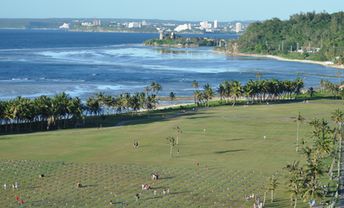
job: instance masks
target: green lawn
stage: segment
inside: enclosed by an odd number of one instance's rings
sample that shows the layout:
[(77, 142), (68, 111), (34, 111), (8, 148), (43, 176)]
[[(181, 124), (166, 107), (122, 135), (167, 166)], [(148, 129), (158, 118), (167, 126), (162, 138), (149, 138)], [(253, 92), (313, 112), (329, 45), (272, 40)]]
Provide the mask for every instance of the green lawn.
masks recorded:
[[(119, 127), (68, 130), (20, 135), (0, 136), (0, 184), (10, 184), (17, 180), (21, 186), (18, 190), (0, 190), (0, 207), (18, 207), (14, 196), (19, 195), (27, 201), (26, 207), (122, 207), (121, 202), (125, 202), (125, 207), (252, 207), (253, 201), (244, 201), (244, 196), (254, 193), (262, 196), (264, 191), (263, 187), (268, 177), (278, 171), (280, 185), (276, 193), (276, 203), (268, 203), (268, 207), (289, 207), (288, 193), (286, 193), (282, 167), (294, 160), (302, 160), (302, 156), (295, 153), (296, 125), (294, 120), (299, 112), (307, 119), (300, 132), (301, 137), (307, 140), (311, 129), (307, 123), (316, 117), (329, 119), (331, 112), (338, 108), (343, 109), (342, 101), (319, 100), (308, 103), (244, 106), (233, 107), (229, 106), (218, 107), (183, 113), (160, 115), (161, 119), (145, 119), (139, 122), (135, 120)], [(169, 145), (165, 138), (169, 136), (176, 136), (175, 126), (180, 126), (183, 131), (180, 137), (180, 144), (175, 147), (175, 157), (170, 160)], [(148, 182), (157, 192), (156, 196), (151, 191), (141, 191), (140, 185)], [(157, 170), (163, 179), (154, 182), (150, 180), (150, 174)], [(134, 140), (139, 140), (140, 146), (138, 150), (134, 150), (132, 146)], [(78, 181), (87, 186), (79, 189), (74, 186)], [(169, 195), (162, 195), (162, 190), (169, 188), (171, 192)], [(136, 193), (142, 193), (140, 200), (136, 202), (134, 197)], [(38, 174), (44, 174), (48, 177), (38, 178)], [(118, 204), (109, 205), (110, 199)]]

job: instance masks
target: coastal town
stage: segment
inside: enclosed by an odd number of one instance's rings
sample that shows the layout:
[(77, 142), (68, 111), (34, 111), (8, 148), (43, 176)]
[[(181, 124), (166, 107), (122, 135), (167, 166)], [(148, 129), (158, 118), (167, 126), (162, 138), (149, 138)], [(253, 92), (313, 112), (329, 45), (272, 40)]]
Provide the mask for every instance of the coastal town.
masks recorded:
[(146, 32), (146, 33), (159, 31), (163, 30), (167, 32), (186, 33), (194, 33), (198, 34), (203, 33), (235, 33), (239, 34), (244, 32), (248, 26), (253, 21), (235, 21), (221, 22), (217, 20), (191, 21), (158, 20), (132, 19), (111, 19), (92, 18), (88, 19), (42, 19), (20, 20), (16, 20), (0, 19), (0, 28), (7, 28), (15, 26), (10, 22), (17, 22), (16, 27), (11, 29), (47, 29), (73, 31), (96, 32)]

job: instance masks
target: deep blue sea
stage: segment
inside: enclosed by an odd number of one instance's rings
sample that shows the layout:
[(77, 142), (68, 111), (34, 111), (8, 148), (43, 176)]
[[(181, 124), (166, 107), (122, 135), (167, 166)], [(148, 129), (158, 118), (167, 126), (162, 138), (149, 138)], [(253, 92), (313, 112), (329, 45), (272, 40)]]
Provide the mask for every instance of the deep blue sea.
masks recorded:
[[(294, 79), (299, 76), (303, 78), (307, 86), (318, 86), (321, 79), (328, 79), (332, 81), (339, 81), (338, 74), (342, 72), (336, 69), (317, 65), (273, 60), (269, 59), (246, 57), (229, 57), (215, 52), (210, 48), (176, 49), (146, 47), (142, 45), (144, 40), (158, 37), (158, 34), (116, 33), (93, 33), (50, 31), (8, 30), (0, 30), (0, 98), (7, 99), (18, 96), (35, 97), (43, 94), (52, 95), (64, 91), (73, 96), (78, 96), (85, 98), (97, 92), (102, 92), (113, 94), (142, 91), (144, 87), (153, 81), (161, 83), (163, 87), (162, 95), (166, 95), (172, 91), (179, 95), (192, 95), (191, 81), (196, 80), (201, 84), (210, 83), (215, 89), (220, 82), (227, 80), (239, 80), (244, 83), (250, 79), (256, 79), (256, 72), (262, 72), (263, 78)], [(202, 36), (225, 38), (237, 38), (237, 35), (206, 34)]]

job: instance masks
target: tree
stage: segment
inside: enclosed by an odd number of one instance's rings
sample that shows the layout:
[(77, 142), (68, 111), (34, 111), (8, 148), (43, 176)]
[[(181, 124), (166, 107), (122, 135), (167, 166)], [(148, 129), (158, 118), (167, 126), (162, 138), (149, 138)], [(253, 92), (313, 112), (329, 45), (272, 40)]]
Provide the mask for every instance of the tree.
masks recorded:
[(83, 113), (84, 107), (80, 98), (79, 97), (75, 97), (70, 100), (68, 107), (68, 113), (71, 117), (72, 120), (76, 121), (83, 118)]
[(196, 90), (199, 88), (199, 84), (195, 79), (192, 83), (192, 87)]
[(226, 93), (225, 92), (225, 87), (223, 83), (222, 82), (219, 86), (217, 91), (220, 96), (220, 97), (221, 103), (222, 101), (225, 97)]
[(101, 110), (100, 104), (98, 99), (97, 99), (93, 97), (89, 97), (86, 102), (86, 107), (88, 111), (89, 111), (91, 115), (98, 115)]
[(203, 88), (204, 88), (203, 96), (204, 100), (205, 98), (206, 104), (209, 108), (209, 100), (211, 100), (212, 99), (214, 95), (214, 91), (213, 90), (208, 83), (206, 84), (205, 84)]
[(236, 102), (237, 99), (242, 96), (242, 91), (243, 89), (240, 82), (238, 81), (231, 81), (230, 84), (230, 94), (233, 99), (233, 107), (235, 106)]
[(176, 143), (178, 146), (179, 142), (179, 136), (183, 133), (182, 129), (178, 126), (176, 128), (177, 138), (176, 136), (177, 140), (176, 138)]
[(296, 208), (297, 206), (298, 199), (302, 194), (304, 182), (304, 175), (303, 168), (299, 166), (299, 161), (295, 161), (292, 163), (287, 165), (284, 169), (288, 171), (287, 179), (288, 181), (287, 186), (288, 184), (288, 190), (290, 194), (291, 200), (292, 203), (293, 201), (293, 207)]
[(194, 100), (195, 104), (197, 104), (196, 99), (196, 91), (197, 91), (199, 87), (199, 83), (195, 80), (192, 82), (192, 86), (195, 90), (194, 91)]
[(162, 90), (162, 86), (158, 83), (156, 82), (152, 82), (150, 86), (150, 89), (155, 93), (158, 95), (158, 93)]
[(203, 97), (203, 92), (199, 90), (196, 90), (194, 93), (195, 104), (198, 106), (199, 106), (203, 103), (204, 95)]
[(34, 103), (37, 109), (37, 115), (41, 121), (42, 125), (41, 126), (41, 130), (43, 130), (44, 124), (49, 118), (53, 116), (53, 113), (51, 108), (52, 106), (52, 102), (51, 98), (43, 95), (37, 98), (35, 98)]
[(175, 137), (171, 136), (170, 136), (165, 139), (169, 142), (170, 148), (170, 157), (173, 158), (173, 149), (176, 144), (176, 140)]
[(338, 152), (337, 171), (338, 169), (337, 175), (340, 176), (340, 172), (341, 170), (340, 166), (341, 160), (342, 150), (342, 146), (343, 130), (342, 125), (343, 127), (344, 119), (344, 112), (340, 111), (342, 110), (337, 109), (336, 111), (332, 113), (331, 118), (336, 124), (337, 125), (336, 132), (339, 136), (338, 147)]
[(308, 92), (311, 98), (314, 96), (315, 91), (313, 87), (310, 87), (308, 90)]
[(278, 180), (276, 176), (274, 175), (273, 175), (269, 178), (268, 183), (268, 189), (271, 193), (271, 203), (275, 202), (274, 201), (274, 193), (276, 189), (278, 186)]
[(323, 164), (320, 158), (320, 156), (317, 150), (312, 148), (306, 147), (304, 150), (306, 157), (306, 161), (304, 183), (304, 189), (302, 197), (305, 201), (308, 200), (314, 200), (322, 196), (322, 192), (321, 185), (319, 179), (323, 174), (323, 172), (322, 168)]
[(316, 153), (319, 157), (323, 157), (329, 154), (332, 150), (333, 144), (332, 139), (333, 131), (330, 127), (328, 123), (328, 122), (323, 119), (321, 120), (315, 119), (309, 124), (313, 127), (313, 130), (312, 134), (314, 141), (315, 155)]
[(296, 152), (300, 151), (299, 150), (299, 133), (300, 125), (304, 122), (305, 118), (301, 115), (300, 111), (298, 115), (296, 118), (297, 129), (296, 132), (297, 136), (296, 134)]
[(170, 97), (170, 101), (174, 101), (176, 97), (176, 96), (174, 92), (170, 92), (169, 97)]

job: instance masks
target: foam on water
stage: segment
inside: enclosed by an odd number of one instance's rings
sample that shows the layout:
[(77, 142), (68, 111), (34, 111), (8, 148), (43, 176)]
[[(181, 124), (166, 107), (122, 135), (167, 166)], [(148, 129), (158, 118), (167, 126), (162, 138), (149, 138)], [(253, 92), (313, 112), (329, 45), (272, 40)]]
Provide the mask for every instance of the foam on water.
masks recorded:
[[(113, 94), (142, 91), (144, 87), (153, 81), (159, 82), (164, 87), (160, 95), (167, 95), (172, 91), (179, 95), (192, 95), (191, 81), (195, 80), (199, 81), (201, 87), (205, 82), (215, 87), (224, 80), (238, 80), (244, 83), (250, 79), (256, 79), (256, 72), (262, 72), (263, 78), (294, 79), (300, 76), (304, 78), (306, 87), (318, 85), (321, 79), (328, 79), (332, 81), (338, 81), (337, 70), (316, 65), (297, 63), (250, 57), (227, 57), (208, 48), (172, 48), (146, 47), (141, 44), (144, 40), (145, 34), (95, 34), (57, 33), (51, 39), (52, 32), (41, 40), (42, 36), (29, 35), (25, 34), (20, 38), (12, 41), (19, 41), (19, 44), (0, 45), (0, 97), (28, 96), (33, 97), (44, 94), (51, 95), (64, 91), (74, 96), (80, 96), (84, 98), (100, 91)], [(133, 37), (137, 41), (129, 42), (128, 37)], [(106, 39), (105, 44), (101, 43)], [(61, 42), (56, 42), (57, 38)]]

